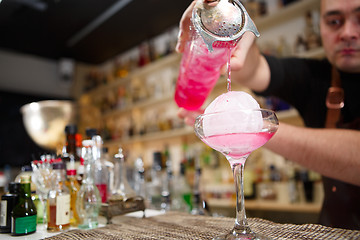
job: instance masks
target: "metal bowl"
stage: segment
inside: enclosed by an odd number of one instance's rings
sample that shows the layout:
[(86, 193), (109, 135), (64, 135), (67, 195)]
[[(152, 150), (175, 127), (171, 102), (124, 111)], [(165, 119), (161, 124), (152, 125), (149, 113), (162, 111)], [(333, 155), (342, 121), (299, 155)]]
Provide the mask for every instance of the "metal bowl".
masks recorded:
[(22, 106), (20, 110), (22, 114), (23, 118), (24, 125), (27, 132), (34, 142), (40, 146), (46, 149), (57, 151), (61, 150), (64, 145), (65, 141), (65, 133), (64, 131), (67, 124), (74, 122), (75, 110), (74, 105), (71, 101), (61, 100), (47, 100), (45, 101), (33, 102)]

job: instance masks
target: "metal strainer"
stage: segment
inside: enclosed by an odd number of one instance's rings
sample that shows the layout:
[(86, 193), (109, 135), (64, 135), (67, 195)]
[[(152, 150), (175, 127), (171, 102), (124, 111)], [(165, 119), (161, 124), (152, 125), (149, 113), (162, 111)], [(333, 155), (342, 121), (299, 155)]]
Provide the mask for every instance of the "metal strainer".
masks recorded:
[(192, 14), (192, 20), (196, 29), (208, 47), (209, 51), (213, 51), (213, 43), (219, 41), (226, 42), (238, 40), (246, 31), (252, 31), (258, 38), (260, 35), (255, 25), (248, 14), (246, 10), (239, 0), (197, 0), (197, 1)]

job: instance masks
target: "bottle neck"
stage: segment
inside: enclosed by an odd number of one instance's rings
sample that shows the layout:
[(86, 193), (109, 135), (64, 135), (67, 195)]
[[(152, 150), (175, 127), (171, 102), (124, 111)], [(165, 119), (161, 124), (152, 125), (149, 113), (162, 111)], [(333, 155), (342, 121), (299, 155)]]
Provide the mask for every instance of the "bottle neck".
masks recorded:
[(71, 154), (76, 155), (76, 141), (75, 134), (68, 134), (67, 137), (66, 150), (68, 154)]
[(89, 147), (85, 148), (84, 149), (84, 172), (82, 184), (94, 184), (94, 179), (95, 173), (93, 156), (92, 149)]
[(21, 183), (20, 190), (20, 197), (23, 198), (31, 198), (31, 184), (29, 183)]

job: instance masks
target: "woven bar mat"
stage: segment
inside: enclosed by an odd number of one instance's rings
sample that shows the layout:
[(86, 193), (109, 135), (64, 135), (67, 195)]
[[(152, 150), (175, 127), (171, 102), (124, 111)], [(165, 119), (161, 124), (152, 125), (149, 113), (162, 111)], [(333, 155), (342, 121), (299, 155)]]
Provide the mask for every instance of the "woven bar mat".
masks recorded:
[[(91, 230), (71, 230), (45, 239), (48, 240), (60, 240), (75, 239), (102, 240), (125, 239), (162, 239), (166, 240), (171, 239), (212, 239), (213, 237), (230, 231), (234, 224), (234, 218), (199, 216), (190, 215), (185, 213), (171, 212), (166, 214), (148, 218), (119, 217), (113, 220), (114, 224), (110, 224), (104, 227)], [(355, 231), (325, 227), (320, 225), (312, 224), (297, 225), (293, 224), (280, 224), (265, 220), (256, 218), (249, 218), (248, 221), (252, 230), (273, 239), (301, 239), (305, 240), (322, 239), (360, 239), (360, 231)]]

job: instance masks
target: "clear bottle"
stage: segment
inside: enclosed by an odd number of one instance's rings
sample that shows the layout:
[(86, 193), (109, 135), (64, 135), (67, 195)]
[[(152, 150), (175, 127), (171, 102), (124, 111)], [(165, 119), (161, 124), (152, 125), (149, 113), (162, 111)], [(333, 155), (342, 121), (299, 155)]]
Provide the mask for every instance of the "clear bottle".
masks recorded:
[(76, 170), (74, 169), (67, 169), (67, 176), (66, 185), (68, 188), (70, 192), (70, 225), (74, 227), (77, 227), (78, 225), (79, 218), (76, 207), (76, 201), (78, 192), (80, 188), (80, 186), (76, 178), (77, 174)]
[(134, 167), (135, 165), (134, 182), (134, 189), (137, 195), (142, 197), (145, 199), (147, 199), (147, 192), (145, 178), (145, 174), (144, 163), (141, 157), (139, 157), (135, 160)]
[(153, 157), (153, 163), (151, 171), (151, 182), (149, 182), (147, 187), (148, 191), (149, 202), (150, 208), (159, 210), (161, 209), (162, 197), (163, 184), (164, 174), (166, 178), (166, 174), (163, 170), (162, 157), (162, 153), (160, 152), (154, 152)]
[(11, 216), (11, 235), (27, 235), (36, 232), (37, 220), (37, 211), (35, 205), (32, 200), (31, 195), (31, 177), (27, 175), (21, 176), (19, 200), (15, 207), (13, 208)]
[(126, 172), (125, 158), (123, 152), (122, 148), (119, 148), (118, 152), (114, 157), (115, 164), (114, 171), (116, 173), (115, 177), (114, 186), (113, 192), (112, 190), (111, 200), (126, 200), (135, 197), (136, 195), (135, 191), (131, 188), (128, 182)]
[(48, 218), (47, 229), (49, 231), (62, 231), (70, 228), (70, 201), (71, 199), (69, 190), (65, 183), (66, 179), (65, 174), (65, 167), (63, 161), (53, 162), (53, 175), (52, 186), (49, 192), (47, 202), (47, 220)]
[(102, 153), (103, 149), (103, 142), (101, 136), (97, 135), (96, 135), (92, 137), (93, 145), (93, 154), (95, 161), (95, 176), (94, 181), (99, 190), (101, 198), (103, 203), (107, 202), (109, 196), (111, 192), (110, 181), (110, 174), (108, 166), (107, 166), (104, 158)]
[(0, 232), (3, 233), (10, 233), (11, 231), (11, 212), (18, 202), (19, 199), (20, 183), (12, 182), (10, 182), (8, 188), (9, 192), (1, 196), (1, 205), (0, 226)]
[(77, 195), (76, 206), (77, 211), (79, 216), (79, 223), (78, 227), (82, 229), (87, 229), (96, 228), (98, 225), (98, 220), (99, 212), (101, 205), (101, 199), (99, 191), (97, 187), (94, 182), (94, 174), (95, 176), (94, 165), (95, 161), (93, 156), (92, 149), (93, 140), (84, 140), (83, 143), (82, 153), (82, 157), (84, 160), (84, 175), (80, 189)]
[(192, 191), (186, 179), (186, 170), (185, 163), (181, 163), (180, 166), (180, 170), (179, 174), (174, 176), (173, 182), (172, 195), (172, 202), (171, 209), (173, 210), (186, 212), (190, 212), (192, 208)]

